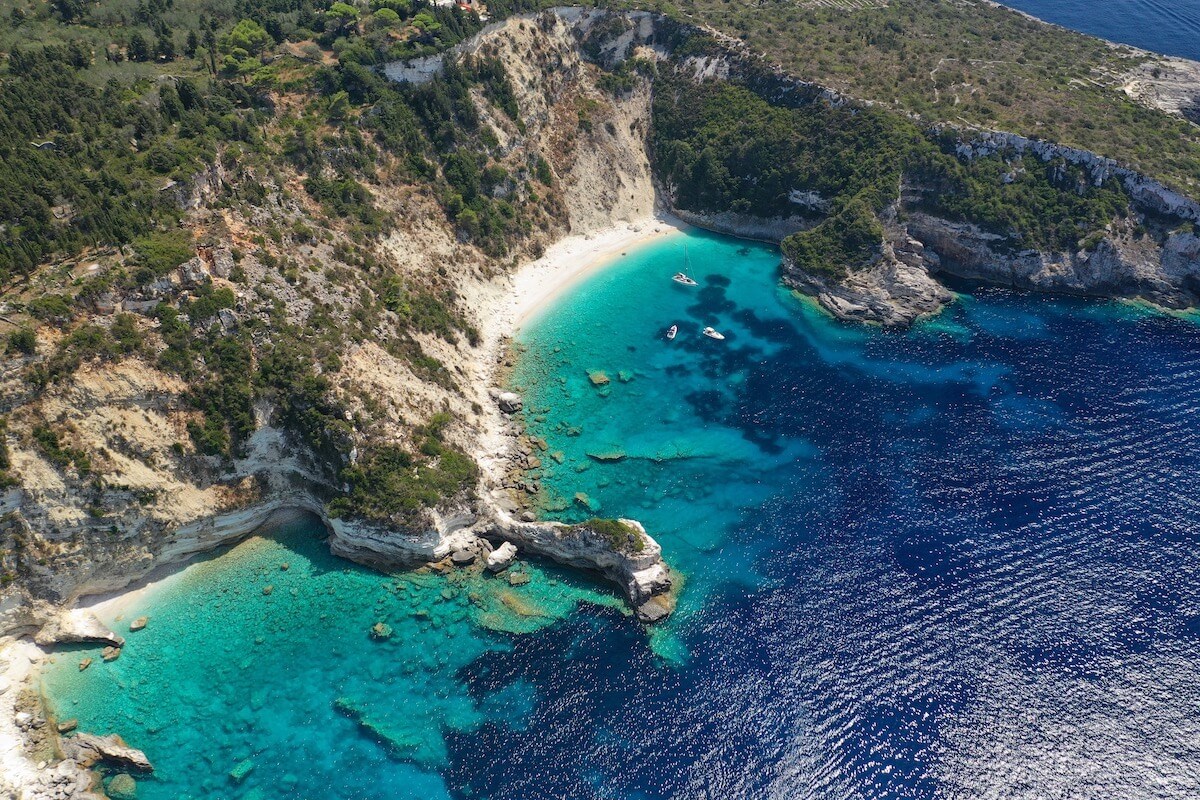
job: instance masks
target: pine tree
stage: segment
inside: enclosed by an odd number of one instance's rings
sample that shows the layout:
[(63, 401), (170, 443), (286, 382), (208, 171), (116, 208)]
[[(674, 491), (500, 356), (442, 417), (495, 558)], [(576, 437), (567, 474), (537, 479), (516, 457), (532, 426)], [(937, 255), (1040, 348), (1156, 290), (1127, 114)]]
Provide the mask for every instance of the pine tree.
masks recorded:
[(173, 61), (176, 57), (176, 53), (175, 44), (172, 36), (168, 35), (160, 35), (156, 43), (156, 51), (159, 58), (165, 61)]
[(199, 47), (199, 38), (194, 30), (189, 30), (186, 40), (185, 47), (185, 53), (190, 58), (194, 58), (198, 47)]
[(215, 33), (211, 25), (205, 32), (204, 39), (204, 43), (209, 55), (210, 66), (211, 72), (215, 75), (217, 71), (216, 60), (216, 56), (217, 42)]
[(129, 59), (136, 62), (143, 62), (149, 60), (150, 56), (150, 49), (147, 42), (140, 32), (135, 31), (130, 40), (127, 50)]

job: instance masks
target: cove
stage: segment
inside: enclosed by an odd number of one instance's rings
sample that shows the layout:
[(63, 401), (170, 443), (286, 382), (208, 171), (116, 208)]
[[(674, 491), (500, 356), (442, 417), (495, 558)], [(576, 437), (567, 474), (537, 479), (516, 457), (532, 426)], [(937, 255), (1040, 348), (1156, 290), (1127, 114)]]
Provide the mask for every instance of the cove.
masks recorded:
[[(487, 578), (470, 585), (434, 575), (380, 575), (325, 556), (313, 525), (299, 524), (201, 563), (126, 615), (152, 617), (118, 661), (77, 671), (84, 652), (61, 654), (44, 679), (58, 711), (97, 733), (117, 730), (159, 764), (138, 797), (780, 798), (1083, 797), (1193, 797), (1199, 792), (1200, 622), (1200, 357), (1194, 323), (1124, 304), (1041, 297), (969, 286), (945, 314), (903, 334), (840, 324), (777, 286), (777, 249), (690, 230), (632, 251), (560, 296), (524, 327), (512, 385), (524, 394), (527, 426), (549, 444), (540, 475), (542, 514), (573, 522), (596, 514), (641, 520), (686, 580), (676, 616), (648, 636), (603, 588), (532, 563), (527, 587)], [(392, 639), (373, 642), (367, 632), (380, 619), (393, 627)], [(688, 289), (669, 280), (681, 268), (700, 282)], [(240, 782), (228, 774), (247, 759), (254, 765)], [(721, 343), (700, 335), (706, 324), (727, 335)]]

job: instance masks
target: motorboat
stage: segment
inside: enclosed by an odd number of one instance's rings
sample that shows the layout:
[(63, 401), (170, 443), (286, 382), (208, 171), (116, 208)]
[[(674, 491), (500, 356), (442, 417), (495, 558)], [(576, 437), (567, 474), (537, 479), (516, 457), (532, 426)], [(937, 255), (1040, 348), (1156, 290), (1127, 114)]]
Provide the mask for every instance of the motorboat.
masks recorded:
[(674, 324), (666, 331), (666, 337), (668, 340), (672, 340), (677, 337), (678, 329), (678, 325)]
[(723, 334), (711, 327), (705, 327), (701, 333), (707, 337), (717, 340), (723, 340), (726, 338)]
[(694, 286), (698, 285), (697, 281), (691, 278), (683, 272), (678, 272), (673, 275), (672, 280), (683, 285), (690, 286)]

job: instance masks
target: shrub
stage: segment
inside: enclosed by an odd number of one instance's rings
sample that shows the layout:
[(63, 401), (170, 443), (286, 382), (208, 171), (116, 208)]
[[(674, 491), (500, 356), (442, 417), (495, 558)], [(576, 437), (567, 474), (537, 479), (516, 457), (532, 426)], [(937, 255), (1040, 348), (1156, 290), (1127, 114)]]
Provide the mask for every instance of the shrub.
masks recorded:
[(592, 518), (574, 527), (578, 529), (585, 529), (593, 531), (604, 539), (615, 551), (624, 552), (640, 552), (644, 550), (645, 542), (637, 530), (621, 521), (616, 519)]
[(31, 328), (25, 327), (21, 327), (11, 332), (8, 337), (8, 350), (11, 352), (20, 353), (26, 355), (33, 355), (36, 351), (37, 340), (35, 332)]

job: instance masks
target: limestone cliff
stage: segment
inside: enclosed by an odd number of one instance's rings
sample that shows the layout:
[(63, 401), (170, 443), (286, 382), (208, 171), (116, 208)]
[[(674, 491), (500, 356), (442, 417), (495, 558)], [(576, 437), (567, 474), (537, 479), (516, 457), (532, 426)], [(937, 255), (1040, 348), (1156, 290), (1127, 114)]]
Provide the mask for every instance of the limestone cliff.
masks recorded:
[[(228, 157), (170, 190), (184, 212), (194, 255), (177, 268), (131, 288), (103, 284), (87, 295), (76, 288), (131, 264), (125, 251), (99, 251), (41, 272), (10, 304), (18, 312), (40, 294), (75, 292), (85, 323), (103, 330), (131, 326), (147, 345), (128, 354), (87, 357), (68, 377), (33, 385), (29, 376), (47, 368), (79, 328), (40, 319), (32, 352), (9, 352), (0, 363), (0, 398), (8, 420), (9, 487), (3, 497), (4, 589), (0, 594), (0, 633), (28, 631), (45, 621), (45, 601), (69, 603), (84, 595), (120, 588), (158, 566), (244, 536), (288, 508), (314, 512), (326, 519), (335, 553), (388, 567), (440, 559), (467, 541), (509, 537), (533, 551), (582, 563), (610, 575), (639, 607), (648, 588), (661, 595), (656, 546), (622, 562), (566, 554), (558, 529), (527, 529), (503, 516), (521, 490), (505, 480), (516, 441), (482, 434), (498, 426), (500, 412), (488, 393), (500, 344), (490, 324), (512, 269), (563, 236), (644, 218), (658, 207), (673, 208), (698, 225), (774, 241), (813, 224), (829, 209), (822, 197), (794, 190), (795, 215), (768, 220), (734, 212), (692, 213), (671, 184), (657, 192), (648, 146), (655, 68), (700, 81), (739, 81), (773, 103), (854, 105), (855, 100), (766, 66), (737, 42), (713, 33), (705, 52), (675, 51), (690, 35), (685, 26), (641, 11), (619, 16), (595, 10), (560, 9), (498, 22), (446, 55), (381, 69), (393, 78), (428, 83), (451, 59), (494, 59), (508, 78), (515, 107), (503, 108), (484, 87), (470, 90), (481, 128), (488, 130), (491, 197), (521, 201), (530, 215), (499, 257), (448, 216), (443, 198), (382, 156), (368, 188), (373, 200), (393, 221), (386, 234), (372, 240), (327, 214), (312, 197), (297, 190), (303, 177), (285, 163), (260, 172)], [(952, 299), (935, 275), (953, 274), (1036, 290), (1144, 298), (1171, 307), (1197, 304), (1200, 240), (1185, 224), (1200, 220), (1196, 202), (1094, 154), (1010, 135), (960, 131), (963, 159), (997, 152), (1076, 165), (1096, 181), (1117, 180), (1129, 194), (1136, 216), (1075, 253), (1015, 251), (1001, 234), (925, 212), (920, 184), (905, 185), (887, 216), (875, 260), (838, 278), (801, 272), (785, 261), (782, 278), (842, 318), (903, 326)], [(198, 447), (204, 423), (196, 379), (174, 373), (162, 356), (171, 349), (162, 305), (194, 311), (218, 291), (230, 300), (203, 322), (207, 330), (242, 335), (256, 348), (289, 330), (323, 331), (309, 380), (322, 391), (301, 407), (267, 390), (256, 403), (243, 445), (222, 458)], [(330, 501), (350, 490), (343, 479), (365, 453), (382, 445), (415, 449), (427, 425), (440, 414), (454, 420), (441, 435), (485, 466), (479, 485), (407, 518), (330, 513)], [(430, 297), (446, 308), (450, 322), (416, 315)], [(323, 414), (320, 430), (296, 431), (314, 409)], [(619, 71), (632, 58), (654, 69)], [(302, 99), (280, 95), (272, 100), (283, 108)], [(329, 147), (326, 164), (348, 157)]]
[[(135, 290), (105, 287), (82, 313), (86, 323), (108, 330), (127, 313), (147, 345), (128, 357), (86, 359), (74, 374), (38, 389), (29, 385), (30, 370), (46, 363), (65, 335), (52, 324), (38, 324), (33, 354), (9, 353), (0, 363), (0, 397), (8, 422), (6, 437), (12, 485), (3, 496), (0, 635), (32, 633), (80, 597), (120, 589), (158, 567), (236, 540), (296, 509), (323, 517), (334, 553), (382, 567), (410, 566), (444, 558), (459, 546), (510, 530), (496, 523), (491, 478), (485, 473), (482, 487), (406, 519), (363, 519), (328, 513), (327, 502), (341, 491), (337, 474), (368, 448), (391, 443), (411, 447), (421, 426), (438, 413), (455, 419), (444, 434), (448, 442), (487, 462), (498, 456), (480, 444), (500, 414), (486, 393), (495, 368), (497, 348), (489, 318), (514, 266), (563, 236), (648, 217), (656, 207), (645, 143), (649, 120), (650, 81), (642, 80), (619, 96), (596, 88), (601, 72), (578, 47), (590, 15), (571, 12), (514, 18), (490, 28), (460, 49), (459, 56), (498, 58), (514, 86), (520, 126), (479, 91), (471, 98), (496, 139), (497, 161), (519, 176), (540, 158), (550, 167), (541, 222), (512, 241), (513, 257), (499, 261), (463, 237), (422, 186), (383, 175), (369, 188), (377, 205), (394, 213), (393, 229), (376, 243), (360, 244), (349, 230), (314, 221), (320, 216), (311, 200), (293, 190), (299, 179), (281, 165), (275, 174), (242, 174), (221, 164), (172, 189), (186, 214), (196, 257)], [(198, 420), (194, 383), (162, 367), (165, 338), (159, 308), (225, 290), (234, 298), (210, 323), (230, 334), (247, 331), (256, 343), (286, 325), (353, 331), (317, 371), (346, 425), (323, 430), (319, 448), (286, 426), (287, 409), (268, 398), (255, 405), (252, 432), (231, 459), (201, 452), (191, 434)], [(486, 337), (417, 331), (381, 304), (380, 282), (370, 271), (408, 292), (449, 297), (466, 331), (486, 329)], [(125, 266), (124, 252), (102, 251), (66, 271), (43, 271), (20, 304)], [(662, 560), (656, 544), (628, 567), (593, 544), (572, 557), (572, 564), (610, 574), (628, 592), (628, 576)], [(216, 196), (241, 182), (259, 183), (267, 196), (254, 204), (214, 203)], [(637, 605), (649, 599), (647, 584), (638, 584)], [(494, 192), (522, 191), (513, 181)]]

